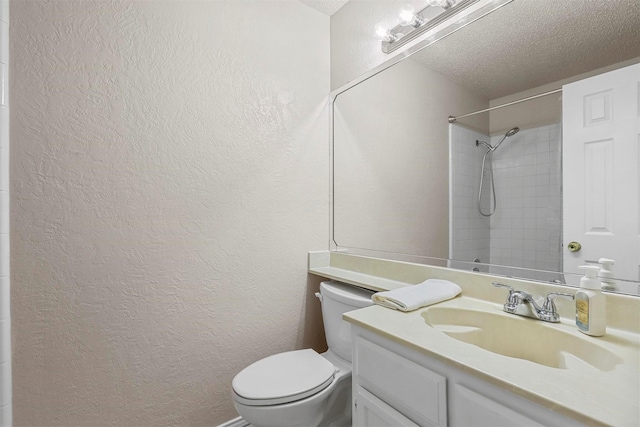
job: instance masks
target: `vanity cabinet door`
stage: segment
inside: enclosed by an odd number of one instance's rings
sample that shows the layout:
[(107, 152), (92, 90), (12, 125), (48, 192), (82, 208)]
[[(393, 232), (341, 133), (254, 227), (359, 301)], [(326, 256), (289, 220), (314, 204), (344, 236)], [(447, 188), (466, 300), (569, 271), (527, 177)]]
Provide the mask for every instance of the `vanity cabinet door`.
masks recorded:
[(354, 408), (353, 427), (418, 427), (419, 426), (385, 403), (361, 387), (358, 387), (354, 399)]
[(543, 425), (535, 421), (488, 397), (471, 390), (459, 384), (451, 386), (450, 395), (451, 427), (485, 427), (489, 426), (494, 427), (543, 427)]
[(363, 389), (414, 423), (424, 427), (447, 427), (447, 403), (446, 378), (439, 374), (359, 335), (354, 341), (354, 366), (353, 377), (355, 394)]

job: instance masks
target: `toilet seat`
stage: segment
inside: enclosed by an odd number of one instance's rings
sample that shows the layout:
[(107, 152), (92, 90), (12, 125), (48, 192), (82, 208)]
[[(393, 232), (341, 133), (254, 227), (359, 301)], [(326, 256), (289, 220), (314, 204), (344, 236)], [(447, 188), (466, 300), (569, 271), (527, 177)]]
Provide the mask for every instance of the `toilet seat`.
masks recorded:
[(248, 366), (235, 376), (232, 383), (234, 397), (239, 403), (250, 406), (264, 406), (288, 403), (314, 395), (329, 386), (333, 380), (337, 369), (333, 364), (312, 349), (307, 349), (281, 353), (267, 357)]

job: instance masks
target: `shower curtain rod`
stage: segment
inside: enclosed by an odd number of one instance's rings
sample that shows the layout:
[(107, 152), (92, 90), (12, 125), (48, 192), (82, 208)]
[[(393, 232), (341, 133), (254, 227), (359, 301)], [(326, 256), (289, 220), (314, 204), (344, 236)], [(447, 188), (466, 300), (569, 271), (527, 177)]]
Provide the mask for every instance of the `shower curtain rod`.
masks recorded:
[(481, 110), (456, 117), (452, 116), (448, 118), (449, 123), (454, 123), (459, 119), (490, 111), (523, 102), (541, 97), (560, 92), (562, 92), (562, 88), (553, 90), (532, 96), (513, 101), (507, 103)]

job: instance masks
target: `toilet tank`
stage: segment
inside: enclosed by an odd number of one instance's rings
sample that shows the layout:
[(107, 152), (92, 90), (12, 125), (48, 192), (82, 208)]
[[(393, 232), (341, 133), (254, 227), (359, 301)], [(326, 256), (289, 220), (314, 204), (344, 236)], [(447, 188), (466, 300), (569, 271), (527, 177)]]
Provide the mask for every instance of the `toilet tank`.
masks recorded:
[(372, 305), (371, 296), (374, 292), (332, 281), (321, 283), (320, 288), (323, 320), (326, 338), (329, 349), (342, 358), (351, 362), (351, 335), (350, 324), (342, 319), (343, 313)]

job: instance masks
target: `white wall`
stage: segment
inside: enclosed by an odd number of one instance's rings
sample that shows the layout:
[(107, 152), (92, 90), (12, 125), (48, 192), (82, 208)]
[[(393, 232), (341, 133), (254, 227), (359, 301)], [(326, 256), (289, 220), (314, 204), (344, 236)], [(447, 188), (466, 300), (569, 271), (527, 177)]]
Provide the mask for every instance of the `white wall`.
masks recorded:
[(451, 111), (463, 111), (486, 107), (487, 101), (410, 58), (338, 95), (335, 102), (334, 159), (334, 219), (335, 241), (339, 246), (408, 254), (416, 254), (447, 259), (449, 254), (449, 188), (448, 184), (449, 126), (447, 119)]
[(9, 106), (8, 99), (9, 11), (9, 0), (1, 0), (0, 5), (0, 157), (0, 426), (7, 427), (12, 424), (12, 409), (11, 336), (10, 297), (10, 254), (9, 181)]
[(328, 165), (329, 18), (295, 1), (35, 1), (12, 1), (11, 42), (13, 107), (12, 111), (11, 196), (14, 408), (15, 425), (43, 426), (68, 425), (216, 425), (235, 417), (230, 391), (232, 376), (250, 363), (272, 353), (310, 346), (322, 351), (324, 344), (319, 305), (313, 295), (319, 282), (306, 274), (306, 252), (328, 247)]

